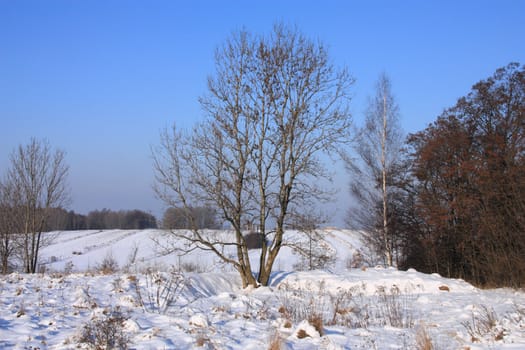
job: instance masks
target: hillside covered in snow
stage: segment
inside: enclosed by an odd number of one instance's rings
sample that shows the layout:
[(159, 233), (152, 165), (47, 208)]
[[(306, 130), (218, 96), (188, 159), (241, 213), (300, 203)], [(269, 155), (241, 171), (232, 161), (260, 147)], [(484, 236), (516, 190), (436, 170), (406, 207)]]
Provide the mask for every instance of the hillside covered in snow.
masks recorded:
[[(325, 229), (321, 233), (322, 241), (317, 243), (328, 256), (321, 269), (308, 270), (308, 258), (297, 253), (290, 247), (284, 247), (276, 263), (270, 286), (243, 290), (237, 273), (210, 254), (198, 251), (182, 256), (167, 252), (166, 248), (177, 244), (165, 232), (157, 230), (115, 230), (56, 232), (54, 243), (41, 251), (42, 273), (31, 275), (14, 273), (0, 277), (0, 349), (75, 349), (106, 348), (155, 349), (463, 349), (525, 349), (525, 292), (511, 289), (481, 290), (461, 280), (447, 279), (435, 274), (429, 275), (412, 270), (404, 271), (379, 267), (371, 254), (363, 247), (357, 232)], [(294, 241), (305, 245), (304, 237), (293, 231), (286, 234)]]

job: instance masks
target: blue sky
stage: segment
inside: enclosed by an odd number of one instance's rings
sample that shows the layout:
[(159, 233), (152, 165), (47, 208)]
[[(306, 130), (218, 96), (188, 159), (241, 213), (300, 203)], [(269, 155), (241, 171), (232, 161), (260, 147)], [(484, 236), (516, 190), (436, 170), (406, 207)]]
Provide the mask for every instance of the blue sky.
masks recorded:
[[(351, 106), (356, 122), (360, 121), (366, 102), (380, 73), (384, 71), (390, 76), (394, 93), (400, 108), (403, 128), (407, 132), (419, 131), (469, 91), (472, 85), (512, 61), (525, 63), (525, 0), (478, 1), (162, 1), (52, 1), (0, 0), (0, 119), (3, 131), (0, 140), (0, 174), (6, 170), (9, 155), (17, 145), (27, 143), (31, 137), (47, 138), (54, 147), (67, 151), (73, 203), (71, 209), (83, 213), (100, 208), (123, 209), (139, 208), (160, 215), (163, 206), (154, 198), (151, 188), (153, 178), (149, 147), (158, 143), (160, 129), (175, 123), (182, 126), (190, 126), (203, 116), (197, 98), (206, 92), (206, 77), (214, 72), (214, 50), (234, 31), (243, 28), (255, 33), (267, 33), (276, 21), (294, 25), (305, 34), (326, 44), (335, 65), (346, 66), (356, 79)], [(345, 208), (346, 182), (343, 167), (337, 166), (337, 185), (341, 188), (337, 207)]]

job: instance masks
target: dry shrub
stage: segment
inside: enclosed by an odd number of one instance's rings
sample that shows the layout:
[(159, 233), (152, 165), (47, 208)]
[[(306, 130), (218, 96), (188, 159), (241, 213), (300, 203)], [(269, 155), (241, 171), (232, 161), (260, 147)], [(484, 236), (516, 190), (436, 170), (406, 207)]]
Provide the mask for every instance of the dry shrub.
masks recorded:
[(117, 261), (116, 260), (113, 256), (111, 252), (106, 255), (101, 263), (96, 265), (96, 270), (105, 275), (112, 274), (118, 271), (119, 270), (119, 266)]
[(351, 328), (367, 328), (371, 325), (378, 326), (390, 326), (398, 328), (410, 328), (414, 326), (414, 315), (413, 302), (416, 297), (408, 286), (403, 292), (398, 286), (394, 285), (390, 287), (382, 286), (377, 287), (375, 295), (369, 296), (365, 295), (366, 284), (357, 285), (350, 288), (340, 288), (334, 291), (327, 291), (322, 280), (317, 289), (313, 288), (293, 288), (285, 282), (279, 286), (281, 305), (278, 310), (282, 317), (297, 323), (307, 319), (323, 335), (323, 325), (338, 325)]
[(65, 265), (63, 270), (64, 274), (68, 275), (72, 274), (73, 271), (75, 267), (73, 262), (72, 261), (68, 261)]
[(284, 289), (280, 295), (280, 298), (282, 303), (278, 311), (284, 318), (289, 319), (295, 322), (300, 322), (303, 320), (309, 320), (312, 318), (320, 318), (322, 324), (323, 315), (329, 308), (327, 294), (324, 284), (324, 281), (319, 282), (318, 291), (313, 290), (313, 291), (303, 289), (291, 290), (288, 285), (284, 285)]
[(19, 310), (17, 312), (16, 317), (18, 318), (22, 316), (26, 315), (26, 311), (25, 306), (23, 300), (20, 305)]
[(128, 349), (129, 338), (124, 332), (124, 323), (128, 318), (121, 312), (119, 308), (114, 309), (106, 312), (103, 318), (96, 318), (87, 323), (83, 329), (79, 341), (88, 344), (96, 350), (117, 349), (125, 350)]
[(365, 266), (365, 261), (363, 255), (360, 250), (356, 250), (353, 254), (352, 257), (347, 257), (346, 261), (346, 265), (347, 269), (360, 268), (366, 267)]
[(291, 319), (291, 313), (290, 306), (287, 307), (283, 305), (281, 305), (278, 310), (282, 317), (286, 319)]
[(190, 273), (194, 272), (199, 273), (206, 272), (206, 268), (203, 266), (197, 263), (193, 262), (182, 262), (180, 265), (180, 269), (185, 272), (190, 272)]
[(251, 232), (244, 236), (247, 248), (250, 249), (261, 249), (263, 244), (263, 236), (260, 234), (255, 232)]
[(472, 318), (471, 322), (462, 322), (462, 324), (465, 328), (470, 336), (472, 342), (478, 342), (485, 338), (498, 341), (503, 339), (506, 330), (499, 328), (500, 322), (495, 310), (484, 305), (481, 305), (478, 312), (472, 312)]
[(513, 309), (513, 311), (508, 314), (506, 318), (511, 322), (511, 323), (523, 328), (523, 326), (520, 326), (525, 324), (525, 305), (522, 305), (514, 304)]
[(308, 322), (315, 328), (318, 333), (322, 336), (324, 335), (324, 331), (323, 320), (322, 316), (319, 314), (313, 314), (308, 318)]
[(378, 307), (378, 318), (384, 321), (386, 325), (398, 328), (412, 328), (414, 323), (412, 311), (410, 307), (412, 302), (412, 297), (408, 292), (402, 293), (398, 286), (392, 285), (389, 291), (385, 286), (379, 286), (376, 291)]
[(185, 287), (187, 282), (183, 274), (174, 268), (165, 273), (148, 269), (144, 275), (144, 283), (141, 284), (137, 276), (133, 275), (127, 277), (135, 291), (138, 303), (147, 312), (156, 312), (160, 314), (166, 314), (170, 306), (176, 302)]
[(334, 292), (327, 291), (322, 280), (318, 286), (318, 290), (296, 289), (292, 289), (289, 285), (284, 284), (279, 287), (281, 292), (279, 297), (282, 303), (278, 310), (283, 318), (296, 322), (300, 322), (303, 320), (309, 320), (313, 326), (316, 322), (319, 333), (323, 333), (323, 325), (338, 325), (355, 328), (367, 328), (370, 319), (369, 304), (366, 300), (360, 289), (365, 287), (356, 286), (348, 289), (341, 288)]
[(352, 325), (349, 319), (351, 313), (354, 309), (353, 302), (354, 304), (353, 295), (355, 289), (340, 289), (335, 293), (329, 293), (330, 300), (330, 304), (332, 307), (332, 317), (328, 324), (333, 325), (339, 324), (342, 325)]
[(136, 283), (138, 280), (136, 276), (134, 275), (130, 275), (126, 278), (132, 283)]
[(202, 347), (206, 345), (209, 341), (209, 339), (203, 335), (202, 334), (198, 336), (196, 340), (196, 346), (198, 347)]

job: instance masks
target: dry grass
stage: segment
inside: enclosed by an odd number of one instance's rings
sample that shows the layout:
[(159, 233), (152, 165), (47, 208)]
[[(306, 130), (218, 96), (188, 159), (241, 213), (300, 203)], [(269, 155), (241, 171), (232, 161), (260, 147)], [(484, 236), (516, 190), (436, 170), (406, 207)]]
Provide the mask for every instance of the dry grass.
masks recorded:
[(282, 346), (282, 340), (280, 335), (277, 331), (270, 337), (269, 341), (269, 345), (268, 350), (281, 350)]
[(472, 318), (471, 322), (461, 322), (471, 337), (471, 342), (478, 342), (487, 337), (491, 338), (494, 340), (502, 340), (505, 332), (497, 327), (500, 322), (498, 316), (492, 307), (489, 307), (485, 305), (479, 305), (477, 312), (472, 312)]
[(312, 314), (308, 319), (308, 321), (317, 331), (322, 337), (324, 334), (323, 318), (322, 317), (320, 314)]
[(428, 332), (427, 327), (423, 324), (417, 328), (416, 333), (416, 350), (434, 350), (434, 346), (432, 342), (432, 340)]
[(327, 291), (324, 287), (324, 281), (320, 281), (318, 290), (314, 289), (291, 288), (288, 284), (283, 284), (279, 287), (281, 304), (278, 310), (282, 318), (298, 323), (306, 319), (323, 335), (323, 325), (338, 325), (353, 328), (366, 328), (370, 325), (379, 326), (387, 325), (398, 328), (412, 328), (415, 322), (413, 315), (413, 303), (415, 296), (408, 287), (403, 291), (395, 285), (389, 286), (378, 286), (374, 295), (369, 297), (362, 292), (366, 289), (366, 284), (358, 285), (348, 289), (339, 289), (335, 291)]
[(384, 286), (379, 286), (376, 290), (378, 309), (377, 311), (380, 319), (384, 320), (385, 324), (397, 328), (411, 328), (414, 323), (411, 306), (412, 296), (408, 293), (402, 293), (400, 289), (396, 285), (392, 285), (389, 290)]
[(209, 339), (202, 335), (200, 335), (196, 340), (196, 346), (198, 347), (202, 347), (206, 345), (209, 341)]

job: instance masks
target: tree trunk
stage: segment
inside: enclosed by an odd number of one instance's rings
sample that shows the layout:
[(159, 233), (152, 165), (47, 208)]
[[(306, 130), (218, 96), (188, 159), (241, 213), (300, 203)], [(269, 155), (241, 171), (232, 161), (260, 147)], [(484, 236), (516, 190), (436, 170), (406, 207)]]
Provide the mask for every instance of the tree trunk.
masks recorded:
[(282, 241), (284, 232), (281, 225), (278, 224), (276, 231), (276, 236), (274, 240), (274, 244), (269, 250), (267, 254), (267, 259), (265, 263), (263, 268), (262, 268), (258, 279), (259, 283), (263, 286), (268, 286), (270, 281), (271, 273), (273, 265), (282, 245)]
[(246, 288), (249, 286), (257, 287), (258, 285), (257, 281), (253, 275), (251, 270), (249, 269), (244, 265), (240, 265), (237, 269), (241, 276), (242, 284), (242, 288)]
[(392, 266), (392, 253), (391, 246), (389, 242), (388, 227), (388, 203), (387, 180), (387, 171), (386, 156), (387, 148), (386, 150), (387, 134), (387, 112), (388, 114), (387, 107), (386, 94), (383, 94), (383, 126), (381, 142), (381, 149), (382, 183), (383, 227), (383, 237), (385, 249), (385, 254), (387, 266)]

